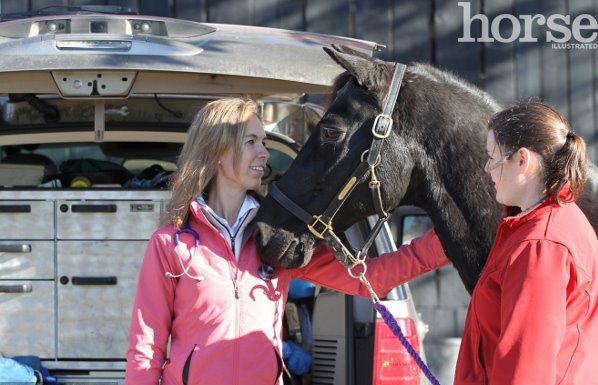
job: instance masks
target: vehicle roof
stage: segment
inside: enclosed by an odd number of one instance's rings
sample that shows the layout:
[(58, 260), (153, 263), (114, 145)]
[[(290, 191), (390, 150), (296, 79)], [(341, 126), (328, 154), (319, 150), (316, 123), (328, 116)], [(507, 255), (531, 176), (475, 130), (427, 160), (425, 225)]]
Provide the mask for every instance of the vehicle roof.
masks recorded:
[[(128, 15), (85, 14), (78, 15), (48, 16), (17, 20), (0, 23), (0, 94), (17, 93), (60, 93), (51, 75), (53, 71), (103, 70), (108, 71), (137, 71), (138, 75), (130, 93), (157, 92), (165, 93), (254, 94), (266, 96), (283, 95), (298, 95), (304, 93), (326, 93), (333, 80), (344, 70), (329, 58), (322, 48), (331, 44), (344, 45), (371, 55), (378, 46), (373, 42), (335, 36), (262, 27), (201, 23), (176, 19)], [(150, 26), (150, 32), (145, 33), (139, 29), (143, 22)], [(166, 74), (168, 82), (158, 82)], [(89, 32), (99, 27), (100, 33)]]

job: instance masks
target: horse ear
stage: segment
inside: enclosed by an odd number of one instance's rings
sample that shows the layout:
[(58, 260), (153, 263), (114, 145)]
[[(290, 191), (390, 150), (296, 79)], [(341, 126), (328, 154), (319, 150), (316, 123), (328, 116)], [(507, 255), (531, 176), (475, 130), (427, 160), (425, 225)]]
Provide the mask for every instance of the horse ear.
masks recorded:
[(372, 60), (373, 58), (365, 53), (361, 51), (356, 50), (344, 45), (332, 44), (332, 48), (336, 50), (337, 52), (351, 55), (360, 57), (367, 60)]
[(369, 59), (356, 55), (344, 53), (337, 50), (326, 47), (323, 47), (324, 51), (338, 64), (355, 77), (359, 85), (367, 87), (370, 76), (370, 72), (374, 63), (373, 59)]

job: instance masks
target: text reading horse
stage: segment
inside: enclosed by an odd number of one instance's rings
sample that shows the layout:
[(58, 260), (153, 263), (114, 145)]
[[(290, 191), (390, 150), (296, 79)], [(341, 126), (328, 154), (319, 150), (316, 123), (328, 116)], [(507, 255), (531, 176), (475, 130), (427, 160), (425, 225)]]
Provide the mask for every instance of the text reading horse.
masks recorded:
[[(448, 256), (452, 261), (467, 289), (471, 294), (488, 255), (499, 221), (503, 217), (502, 209), (495, 200), (495, 190), (484, 168), (487, 157), (485, 146), (488, 118), (500, 108), (489, 95), (452, 75), (427, 65), (418, 64), (407, 68), (393, 112), (394, 126), (383, 146), (377, 171), (384, 210), (391, 210), (400, 205), (414, 205), (423, 209), (430, 217)], [(347, 71), (338, 77), (334, 86), (337, 96), (287, 172), (277, 183), (278, 188), (304, 210), (312, 214), (321, 214), (348, 180), (372, 142), (372, 124), (381, 110), (392, 80), (393, 64), (338, 49), (326, 49), (327, 53)], [(318, 240), (301, 221), (271, 197), (266, 197), (256, 218), (256, 238), (264, 261), (274, 266), (298, 267), (308, 263)], [(333, 219), (332, 226), (338, 235), (354, 223), (376, 212), (369, 186), (369, 175), (364, 175)], [(591, 164), (586, 187), (578, 203), (596, 229), (598, 225), (598, 170)]]

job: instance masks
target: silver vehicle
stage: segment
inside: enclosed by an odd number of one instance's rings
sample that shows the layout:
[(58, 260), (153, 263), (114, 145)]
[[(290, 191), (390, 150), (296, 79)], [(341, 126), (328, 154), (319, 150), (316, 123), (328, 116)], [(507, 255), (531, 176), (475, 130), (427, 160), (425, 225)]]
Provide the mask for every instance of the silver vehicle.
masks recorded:
[[(207, 24), (163, 18), (88, 12), (73, 14), (62, 11), (60, 16), (22, 18), (0, 23), (0, 353), (4, 356), (37, 355), (61, 383), (123, 381), (131, 309), (145, 243), (156, 227), (169, 195), (166, 176), (173, 170), (191, 118), (205, 103), (216, 98), (240, 95), (258, 100), (268, 135), (267, 145), (272, 153), (262, 189), (284, 172), (321, 115), (321, 107), (304, 102), (306, 94), (325, 94), (340, 69), (320, 48), (325, 45), (342, 44), (372, 55), (375, 43), (339, 37), (255, 27)], [(419, 384), (418, 372), (400, 347), (389, 349), (374, 340), (383, 330), (369, 301), (322, 290), (313, 300), (311, 352), (314, 358), (311, 376), (312, 384), (382, 384), (382, 374), (402, 376), (399, 384)], [(425, 328), (418, 319), (407, 285), (397, 288), (389, 302), (395, 315), (408, 327), (407, 333), (420, 352)], [(377, 252), (391, 251), (395, 246), (388, 228), (378, 239)], [(357, 243), (367, 229), (367, 222), (352, 228), (348, 236)]]

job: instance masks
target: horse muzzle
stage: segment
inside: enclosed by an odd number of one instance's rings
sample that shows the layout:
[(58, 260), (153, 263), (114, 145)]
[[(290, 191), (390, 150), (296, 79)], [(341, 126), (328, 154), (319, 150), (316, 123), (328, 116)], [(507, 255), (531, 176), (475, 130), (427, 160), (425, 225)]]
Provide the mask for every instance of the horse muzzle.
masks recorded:
[(282, 229), (275, 229), (263, 222), (257, 222), (254, 231), (254, 239), (258, 247), (262, 261), (274, 267), (291, 268), (297, 268), (305, 266), (311, 259), (315, 242), (310, 236), (306, 235), (297, 236), (292, 233)]

